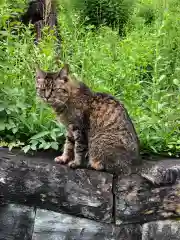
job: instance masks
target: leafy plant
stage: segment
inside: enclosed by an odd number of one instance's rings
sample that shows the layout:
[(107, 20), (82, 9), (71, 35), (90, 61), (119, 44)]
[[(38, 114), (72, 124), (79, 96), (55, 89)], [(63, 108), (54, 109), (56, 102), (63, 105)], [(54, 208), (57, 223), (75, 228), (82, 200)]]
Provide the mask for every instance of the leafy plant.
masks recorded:
[[(135, 0), (88, 0), (84, 1), (74, 0), (71, 3), (71, 9), (76, 9), (79, 11), (80, 15), (79, 22), (84, 22), (84, 24), (88, 25), (92, 25), (96, 27), (98, 27), (102, 25), (107, 26), (118, 29), (120, 35), (124, 35), (124, 29), (125, 25), (128, 21), (131, 14), (132, 13)], [(70, 7), (67, 3), (67, 1), (66, 0), (64, 4), (69, 11)]]
[[(55, 39), (51, 37), (51, 33), (45, 34), (46, 38), (40, 44), (41, 49), (34, 46), (34, 37), (31, 32), (31, 26), (27, 28), (18, 22), (12, 23), (9, 26), (6, 21), (7, 17), (4, 13), (7, 6), (11, 8), (11, 5), (5, 5), (0, 10), (2, 18), (1, 26), (3, 29), (3, 35), (0, 39), (1, 43), (0, 48), (0, 76), (1, 78), (0, 85), (0, 139), (1, 145), (5, 145), (10, 147), (22, 147), (25, 152), (31, 149), (33, 150), (53, 148), (56, 149), (61, 148), (64, 137), (65, 130), (63, 126), (54, 121), (55, 115), (50, 108), (41, 102), (36, 98), (34, 74), (35, 64), (37, 62), (41, 63), (38, 59), (45, 59), (44, 64), (45, 69), (55, 62), (51, 61), (54, 57), (54, 45)], [(15, 32), (11, 32), (15, 25), (18, 30)], [(9, 9), (7, 9), (8, 12), (13, 12)], [(46, 29), (43, 30), (47, 33)]]

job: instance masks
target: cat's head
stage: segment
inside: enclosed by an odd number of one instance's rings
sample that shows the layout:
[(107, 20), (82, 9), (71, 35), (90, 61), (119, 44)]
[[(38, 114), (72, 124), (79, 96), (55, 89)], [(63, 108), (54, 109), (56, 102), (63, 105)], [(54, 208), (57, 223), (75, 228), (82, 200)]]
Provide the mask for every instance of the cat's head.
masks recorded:
[(90, 89), (83, 83), (75, 79), (70, 77), (69, 72), (69, 67), (66, 63), (63, 68), (60, 71), (56, 72), (46, 72), (38, 68), (36, 70), (36, 87), (37, 95), (52, 106), (60, 108), (59, 107), (64, 106), (69, 107), (69, 103), (70, 103), (72, 107), (72, 104), (77, 107), (81, 107), (85, 106), (86, 102), (85, 100), (91, 93)]
[(72, 84), (70, 80), (69, 73), (69, 66), (66, 64), (60, 71), (56, 72), (46, 72), (38, 68), (36, 70), (36, 87), (37, 95), (45, 101), (51, 104), (66, 104), (71, 94), (72, 89)]

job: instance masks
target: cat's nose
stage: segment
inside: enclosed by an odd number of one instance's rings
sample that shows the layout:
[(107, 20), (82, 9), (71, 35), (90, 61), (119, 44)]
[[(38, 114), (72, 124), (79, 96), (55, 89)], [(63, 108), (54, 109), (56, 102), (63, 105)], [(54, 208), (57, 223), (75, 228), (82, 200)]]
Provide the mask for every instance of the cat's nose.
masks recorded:
[(48, 100), (49, 99), (51, 95), (51, 91), (47, 91), (46, 90), (45, 95), (46, 100)]
[(49, 97), (50, 96), (45, 95), (44, 98), (45, 96), (46, 101), (48, 101)]

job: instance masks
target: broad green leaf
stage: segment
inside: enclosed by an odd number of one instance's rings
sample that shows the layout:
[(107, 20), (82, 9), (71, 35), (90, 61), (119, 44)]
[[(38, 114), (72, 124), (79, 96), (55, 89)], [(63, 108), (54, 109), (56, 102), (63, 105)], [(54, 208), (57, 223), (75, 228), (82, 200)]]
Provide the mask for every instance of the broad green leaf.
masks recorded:
[(180, 81), (177, 79), (173, 79), (173, 83), (178, 86), (180, 86)]
[(31, 137), (32, 140), (38, 139), (43, 137), (49, 135), (49, 131), (43, 131), (45, 132), (41, 132)]
[(56, 133), (53, 131), (51, 131), (50, 135), (53, 140), (56, 140), (57, 136), (56, 138)]
[(17, 133), (18, 129), (19, 128), (13, 128), (12, 130), (13, 134)]
[(56, 142), (52, 142), (51, 145), (52, 148), (56, 150), (60, 149), (59, 148), (58, 143)]
[(36, 150), (37, 149), (37, 145), (33, 144), (35, 145), (32, 145), (30, 146), (32, 150)]
[(0, 112), (5, 110), (5, 106), (1, 105), (0, 106)]
[(159, 79), (159, 83), (160, 82), (166, 78), (166, 75), (161, 75)]
[(26, 146), (21, 149), (25, 152), (23, 153), (26, 153), (30, 150), (31, 146), (30, 145), (26, 145)]
[(51, 147), (51, 143), (47, 142), (45, 146), (44, 147), (45, 150), (50, 148)]
[(6, 124), (2, 121), (0, 121), (0, 131), (1, 131), (5, 130), (6, 126)]

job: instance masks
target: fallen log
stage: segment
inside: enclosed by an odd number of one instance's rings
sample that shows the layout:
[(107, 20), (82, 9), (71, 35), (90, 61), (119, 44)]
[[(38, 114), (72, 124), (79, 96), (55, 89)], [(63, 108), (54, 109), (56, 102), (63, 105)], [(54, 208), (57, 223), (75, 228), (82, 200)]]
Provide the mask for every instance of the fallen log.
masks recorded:
[(15, 204), (9, 204), (5, 205), (0, 205), (0, 240), (46, 240), (65, 239), (74, 240), (72, 239), (81, 240), (103, 240), (107, 239), (116, 240), (139, 240), (141, 237), (141, 227), (139, 224), (129, 225), (123, 225), (119, 227), (112, 224), (108, 224), (97, 222), (87, 219), (69, 215), (67, 214), (59, 213), (42, 209), (37, 209), (35, 212), (34, 208), (23, 205)]
[(129, 225), (124, 225), (117, 227), (112, 224), (105, 224), (86, 219), (76, 217), (68, 215), (40, 209), (37, 209), (34, 227), (33, 240), (56, 239), (61, 239), (74, 240), (72, 239), (81, 240), (103, 240), (107, 239), (112, 240), (137, 240), (141, 239), (141, 227), (139, 224)]
[(59, 165), (54, 163), (53, 158), (36, 157), (29, 156), (22, 154), (11, 153), (6, 149), (0, 149), (0, 190), (1, 202), (10, 202), (26, 204), (58, 212), (62, 212), (91, 219), (108, 223), (113, 221), (112, 215), (113, 209), (112, 181), (113, 177), (111, 174), (89, 170), (83, 169), (72, 170), (66, 166)]
[(180, 232), (180, 220), (170, 220), (149, 222), (141, 225), (139, 224), (123, 224), (120, 226), (116, 226), (112, 224), (107, 224), (98, 222), (61, 213), (40, 209), (34, 210), (34, 208), (22, 205), (10, 204), (0, 206), (0, 239), (5, 240), (42, 240), (46, 239), (48, 240), (63, 239), (74, 240), (72, 239), (81, 240), (129, 240), (137, 240), (141, 239), (146, 240), (151, 240), (168, 239), (179, 240)]

